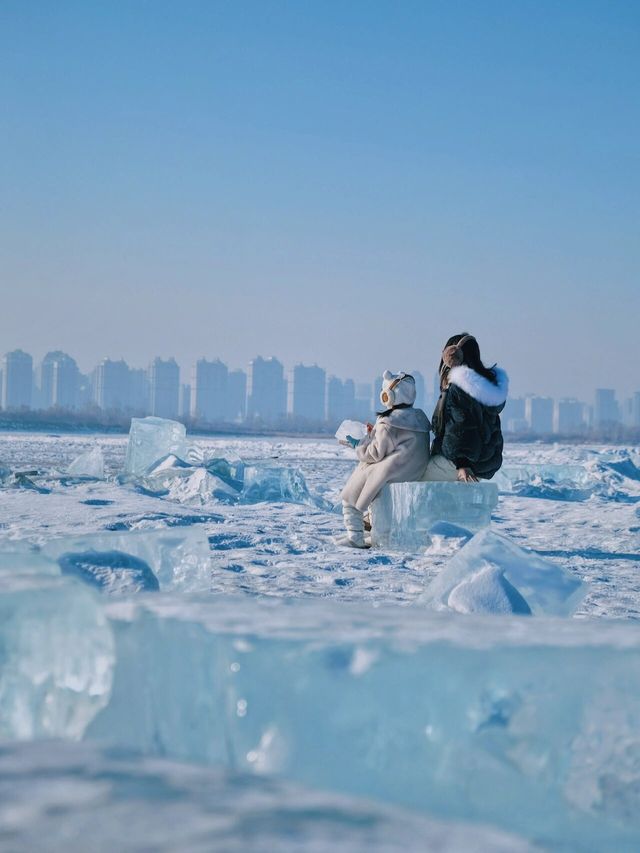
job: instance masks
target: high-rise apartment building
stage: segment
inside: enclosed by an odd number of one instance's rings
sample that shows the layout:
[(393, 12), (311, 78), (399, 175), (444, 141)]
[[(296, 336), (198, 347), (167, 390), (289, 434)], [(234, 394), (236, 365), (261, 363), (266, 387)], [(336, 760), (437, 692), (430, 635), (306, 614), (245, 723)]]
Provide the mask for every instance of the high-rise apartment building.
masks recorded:
[(594, 426), (599, 427), (614, 424), (620, 422), (620, 412), (614, 389), (596, 389), (595, 393), (594, 416)]
[(573, 435), (580, 432), (585, 427), (585, 408), (583, 403), (575, 399), (566, 398), (558, 401), (555, 406), (554, 423), (554, 432), (563, 435)]
[(330, 376), (327, 381), (326, 394), (326, 420), (331, 424), (337, 425), (341, 421), (349, 417), (353, 409), (354, 393), (350, 399), (347, 399), (347, 390), (344, 382), (339, 378), (334, 376)]
[(166, 360), (156, 357), (149, 367), (149, 410), (152, 415), (172, 419), (177, 417), (179, 408), (180, 376), (179, 367), (174, 358)]
[(40, 366), (40, 406), (45, 409), (56, 407), (73, 410), (78, 407), (78, 395), (80, 380), (80, 373), (75, 359), (61, 351), (53, 351), (46, 354)]
[(124, 360), (115, 361), (105, 358), (99, 363), (94, 372), (94, 399), (99, 408), (105, 411), (126, 411), (129, 407), (129, 367)]
[(301, 364), (295, 366), (293, 373), (292, 414), (296, 417), (319, 423), (325, 420), (325, 395), (326, 375), (324, 370), (316, 365), (312, 366), (305, 366)]
[(518, 433), (526, 432), (530, 427), (525, 417), (525, 398), (508, 398), (504, 408), (500, 416), (502, 425), (507, 432)]
[(283, 365), (274, 357), (265, 359), (259, 356), (250, 361), (248, 379), (248, 417), (268, 422), (277, 421), (286, 416), (287, 404), (287, 385), (284, 375)]
[(530, 430), (539, 435), (547, 435), (552, 434), (553, 430), (554, 400), (550, 398), (538, 396), (528, 396), (525, 400), (525, 419)]
[(33, 361), (30, 355), (19, 349), (5, 354), (2, 364), (2, 373), (3, 377), (2, 388), (2, 409), (30, 408), (32, 403), (33, 379)]
[(129, 372), (129, 385), (128, 408), (134, 413), (138, 415), (145, 415), (149, 413), (150, 409), (150, 387), (148, 371), (141, 368), (132, 368)]
[(228, 367), (218, 359), (210, 362), (203, 358), (197, 361), (193, 371), (192, 387), (191, 413), (194, 418), (208, 422), (222, 421), (227, 419), (228, 411)]

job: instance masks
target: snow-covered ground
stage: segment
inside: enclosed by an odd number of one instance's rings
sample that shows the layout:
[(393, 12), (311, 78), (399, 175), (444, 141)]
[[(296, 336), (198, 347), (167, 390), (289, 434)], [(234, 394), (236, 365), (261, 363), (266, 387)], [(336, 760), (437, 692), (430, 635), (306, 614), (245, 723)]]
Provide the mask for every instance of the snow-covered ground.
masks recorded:
[[(158, 498), (116, 478), (123, 465), (127, 437), (0, 433), (0, 467), (28, 478), (0, 487), (0, 555), (30, 545), (50, 548), (55, 537), (133, 530), (201, 531), (211, 556), (210, 591), (193, 596), (175, 590), (124, 598), (98, 594), (76, 581), (39, 574), (0, 573), (6, 618), (0, 637), (0, 735), (7, 741), (0, 755), (0, 845), (5, 849), (140, 849), (153, 832), (159, 839), (153, 849), (329, 850), (518, 850), (530, 844), (574, 850), (637, 850), (640, 839), (640, 454), (637, 448), (519, 445), (508, 448), (504, 468), (537, 464), (580, 466), (586, 477), (572, 488), (535, 479), (500, 496), (492, 529), (586, 582), (586, 594), (572, 619), (431, 614), (420, 597), (463, 543), (456, 538), (436, 537), (423, 553), (345, 550), (333, 544), (342, 518), (330, 509), (355, 462), (353, 453), (329, 440), (246, 438), (194, 439), (199, 454), (300, 469), (316, 504), (273, 501), (230, 505), (188, 490)], [(81, 482), (59, 478), (78, 455), (98, 446), (104, 452), (107, 479)], [(57, 741), (10, 745), (9, 740), (37, 736), (83, 738), (84, 747)], [(134, 751), (129, 755), (107, 752), (97, 741)], [(117, 821), (132, 827), (117, 843)], [(43, 774), (57, 785), (41, 785)]]
[[(25, 539), (39, 544), (54, 536), (92, 532), (125, 525), (134, 529), (151, 529), (210, 513), (221, 518), (203, 524), (213, 547), (212, 591), (290, 597), (332, 597), (343, 600), (412, 603), (451, 554), (445, 545), (424, 555), (358, 552), (336, 548), (331, 539), (342, 530), (341, 516), (294, 503), (268, 503), (230, 507), (213, 501), (181, 503), (150, 497), (111, 481), (58, 487), (55, 483), (51, 494), (43, 495), (27, 490), (0, 490), (0, 540)], [(492, 523), (496, 531), (562, 565), (590, 584), (588, 592), (577, 615), (640, 618), (640, 480), (622, 476), (607, 465), (626, 455), (640, 465), (640, 450), (558, 445), (516, 445), (507, 449), (504, 467), (537, 463), (586, 465), (599, 487), (585, 499), (553, 499), (536, 497), (535, 485), (528, 497), (502, 495)], [(194, 443), (208, 454), (299, 467), (311, 491), (333, 503), (354, 464), (354, 454), (330, 439), (196, 439)], [(111, 479), (122, 469), (127, 437), (0, 433), (0, 464), (13, 470), (63, 471), (81, 453), (97, 445), (103, 450)]]

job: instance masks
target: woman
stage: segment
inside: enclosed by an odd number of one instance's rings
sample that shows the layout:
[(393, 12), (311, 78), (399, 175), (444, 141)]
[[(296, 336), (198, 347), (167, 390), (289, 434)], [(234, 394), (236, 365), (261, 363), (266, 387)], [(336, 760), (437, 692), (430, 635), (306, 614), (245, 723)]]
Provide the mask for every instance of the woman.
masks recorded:
[(507, 373), (496, 366), (487, 369), (482, 362), (478, 344), (474, 336), (464, 333), (450, 337), (443, 351), (439, 369), (441, 394), (433, 415), (432, 424), (435, 435), (431, 450), (431, 457), (423, 479), (427, 481), (449, 481), (476, 482), (480, 479), (489, 479), (501, 468), (503, 441), (499, 416), (506, 402), (508, 390)]

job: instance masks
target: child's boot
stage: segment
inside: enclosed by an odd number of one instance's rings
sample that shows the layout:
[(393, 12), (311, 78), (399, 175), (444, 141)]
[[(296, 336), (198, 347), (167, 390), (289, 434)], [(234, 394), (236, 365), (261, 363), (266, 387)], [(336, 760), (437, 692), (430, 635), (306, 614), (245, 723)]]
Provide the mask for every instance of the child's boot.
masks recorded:
[(370, 543), (365, 542), (363, 513), (343, 500), (342, 504), (344, 521), (347, 534), (337, 540), (337, 544), (358, 548), (370, 548)]

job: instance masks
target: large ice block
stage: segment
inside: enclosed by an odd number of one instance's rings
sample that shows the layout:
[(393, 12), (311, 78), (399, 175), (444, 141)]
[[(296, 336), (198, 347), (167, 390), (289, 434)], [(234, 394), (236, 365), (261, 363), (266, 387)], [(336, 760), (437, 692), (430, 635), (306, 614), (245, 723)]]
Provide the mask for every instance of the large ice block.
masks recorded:
[(162, 594), (124, 603), (109, 598), (107, 606), (116, 634), (118, 661), (111, 702), (94, 720), (86, 736), (156, 754), (230, 766), (236, 770), (277, 775), (322, 789), (366, 796), (444, 818), (483, 822), (523, 834), (547, 850), (636, 851), (640, 846), (640, 635), (636, 626), (621, 621), (481, 616), (431, 612), (420, 607), (367, 606), (333, 602), (208, 596), (181, 602)]
[(74, 477), (97, 479), (104, 479), (105, 473), (105, 462), (103, 453), (100, 447), (94, 447), (91, 450), (81, 454), (71, 462), (67, 469), (67, 474)]
[(135, 477), (143, 475), (153, 463), (170, 454), (174, 454), (179, 457), (184, 458), (188, 450), (186, 438), (186, 429), (184, 425), (175, 421), (152, 416), (143, 418), (132, 418), (125, 460), (124, 473)]
[(176, 762), (164, 758), (122, 753), (96, 744), (57, 742), (3, 744), (0, 753), (0, 835), (5, 853), (107, 853), (152, 853), (325, 853), (332, 850), (353, 853), (457, 853), (480, 850), (484, 853), (535, 853), (525, 840), (490, 827), (428, 818), (396, 807), (309, 788), (291, 781), (235, 773), (229, 770)]
[[(527, 612), (518, 601), (511, 607), (499, 605), (497, 585), (501, 585), (508, 598), (509, 592), (502, 582), (501, 577), (523, 598), (533, 614), (567, 616), (572, 614), (586, 592), (586, 586), (576, 577), (558, 565), (542, 558), (532, 552), (518, 546), (506, 538), (489, 530), (484, 530), (472, 538), (446, 565), (421, 596), (420, 602), (439, 608), (451, 607), (464, 612), (482, 611), (499, 612)], [(490, 580), (496, 594), (493, 611), (483, 588)], [(486, 572), (487, 568), (494, 571), (492, 579)]]
[[(185, 592), (209, 590), (211, 566), (209, 542), (201, 527), (180, 528), (146, 531), (110, 531), (99, 533), (64, 537), (48, 541), (42, 548), (44, 555), (58, 561), (62, 569), (80, 576), (92, 575), (91, 582), (113, 591), (131, 591), (131, 584), (142, 589), (156, 588), (147, 571), (141, 568), (144, 563), (157, 579), (161, 589)], [(135, 559), (127, 563), (126, 556)]]
[(14, 562), (13, 569), (3, 560), (5, 571), (0, 572), (0, 739), (21, 739), (47, 737), (80, 738), (93, 717), (107, 702), (110, 694), (114, 659), (113, 634), (98, 600), (86, 586), (74, 580), (54, 575), (45, 567), (45, 575), (38, 572), (43, 566), (26, 554), (23, 568), (16, 564), (16, 554), (9, 558)]
[(387, 485), (371, 505), (372, 545), (388, 548), (411, 551), (427, 547), (430, 543), (429, 530), (440, 521), (450, 522), (471, 531), (476, 531), (490, 524), (492, 512), (498, 501), (498, 489), (493, 483), (470, 483), (411, 482)]

